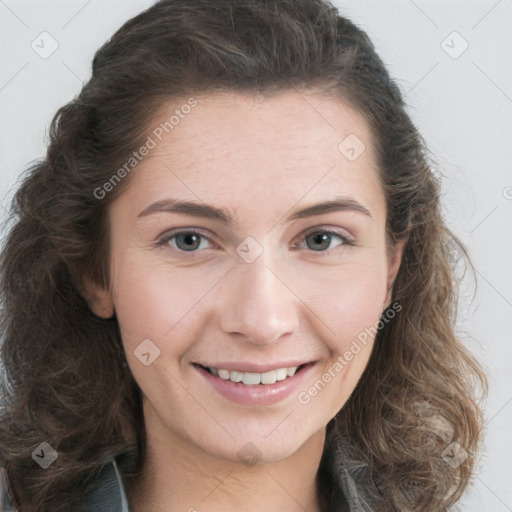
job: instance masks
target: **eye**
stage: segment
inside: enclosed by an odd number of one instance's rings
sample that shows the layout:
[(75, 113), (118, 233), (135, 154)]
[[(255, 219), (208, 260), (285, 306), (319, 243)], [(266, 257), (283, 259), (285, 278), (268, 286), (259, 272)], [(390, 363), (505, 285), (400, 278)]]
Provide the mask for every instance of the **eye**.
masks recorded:
[[(316, 252), (325, 252), (338, 246), (343, 245), (347, 245), (351, 246), (355, 245), (354, 242), (342, 234), (332, 230), (316, 230), (318, 231), (311, 232), (305, 235), (304, 239), (308, 248)], [(337, 238), (340, 242), (333, 248), (332, 244)]]
[(158, 242), (159, 246), (169, 245), (173, 248), (185, 252), (197, 252), (198, 250), (208, 248), (209, 239), (203, 235), (195, 231), (189, 230), (183, 230), (176, 232), (171, 232), (164, 235)]

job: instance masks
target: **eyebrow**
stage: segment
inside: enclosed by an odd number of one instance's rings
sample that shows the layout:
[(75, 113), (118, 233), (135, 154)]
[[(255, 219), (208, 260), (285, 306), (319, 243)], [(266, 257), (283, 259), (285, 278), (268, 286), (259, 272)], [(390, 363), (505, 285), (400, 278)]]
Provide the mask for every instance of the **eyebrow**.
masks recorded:
[[(203, 218), (216, 220), (230, 227), (235, 224), (235, 220), (231, 214), (225, 209), (202, 203), (191, 201), (169, 198), (150, 205), (139, 214), (138, 217), (145, 217), (155, 213), (163, 212), (172, 213), (181, 213)], [(370, 211), (354, 199), (342, 196), (333, 200), (316, 203), (296, 211), (289, 215), (285, 220), (289, 221), (311, 217), (338, 211), (345, 211), (356, 212), (372, 218)]]

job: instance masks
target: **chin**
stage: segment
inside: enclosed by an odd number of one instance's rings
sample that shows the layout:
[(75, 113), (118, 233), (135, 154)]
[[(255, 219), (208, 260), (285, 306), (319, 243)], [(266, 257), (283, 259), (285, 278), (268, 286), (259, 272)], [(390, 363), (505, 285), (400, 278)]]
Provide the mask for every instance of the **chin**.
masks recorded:
[(322, 436), (322, 443), (325, 429), (324, 425), (318, 425), (313, 428), (304, 428), (308, 425), (297, 425), (286, 419), (280, 423), (260, 423), (252, 422), (252, 428), (247, 425), (239, 425), (237, 429), (233, 424), (228, 428), (233, 437), (227, 440), (212, 436), (207, 438), (203, 437), (196, 439), (189, 438), (190, 441), (216, 459), (220, 459), (239, 464), (241, 463), (248, 466), (277, 463), (290, 457), (308, 442), (317, 442), (318, 436)]

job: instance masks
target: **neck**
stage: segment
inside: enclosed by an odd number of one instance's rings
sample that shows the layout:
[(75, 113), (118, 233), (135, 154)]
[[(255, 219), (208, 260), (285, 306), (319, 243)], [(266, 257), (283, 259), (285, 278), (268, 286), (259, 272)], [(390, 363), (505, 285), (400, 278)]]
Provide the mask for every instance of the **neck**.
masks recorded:
[(144, 512), (148, 510), (155, 512), (227, 512), (245, 510), (253, 512), (266, 512), (270, 510), (284, 510), (288, 512), (319, 511), (316, 477), (322, 454), (325, 440), (325, 429), (322, 429), (301, 446), (296, 452), (284, 460), (249, 465), (239, 461), (221, 459), (203, 451), (185, 439), (168, 430), (146, 431), (146, 451), (141, 472), (127, 481), (127, 494), (131, 512)]

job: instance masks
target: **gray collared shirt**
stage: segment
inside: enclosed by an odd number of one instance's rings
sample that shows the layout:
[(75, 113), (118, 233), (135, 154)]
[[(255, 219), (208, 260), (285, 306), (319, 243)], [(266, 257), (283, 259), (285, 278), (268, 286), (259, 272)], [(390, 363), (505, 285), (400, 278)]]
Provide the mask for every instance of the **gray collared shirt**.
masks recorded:
[(89, 492), (86, 496), (84, 503), (80, 512), (129, 512), (128, 503), (122, 477), (114, 459), (111, 464), (104, 467), (98, 480), (98, 485)]

